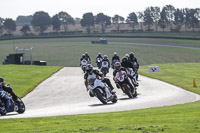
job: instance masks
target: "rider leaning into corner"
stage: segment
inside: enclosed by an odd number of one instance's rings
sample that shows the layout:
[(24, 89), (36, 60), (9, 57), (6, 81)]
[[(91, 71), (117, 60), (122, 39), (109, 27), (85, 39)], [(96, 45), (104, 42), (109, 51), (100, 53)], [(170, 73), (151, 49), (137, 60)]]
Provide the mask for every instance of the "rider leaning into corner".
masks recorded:
[[(111, 93), (115, 93), (113, 90), (114, 88), (111, 83), (109, 79), (103, 77), (103, 74), (97, 70), (93, 70), (93, 66), (90, 64), (87, 65), (85, 76), (84, 74), (85, 85), (87, 89), (87, 90), (91, 90), (87, 87), (89, 87), (88, 84), (89, 80), (92, 78), (97, 78), (99, 77), (97, 76), (102, 77), (102, 82), (106, 83), (110, 88), (111, 89)], [(90, 91), (89, 93), (92, 98), (93, 96), (93, 95)]]
[(14, 101), (17, 102), (19, 102), (20, 101), (16, 94), (14, 93), (11, 87), (9, 87), (5, 82), (4, 84), (4, 80), (1, 76), (0, 79), (0, 86), (3, 90), (7, 92), (12, 96)]
[[(127, 72), (126, 68), (122, 67), (121, 68), (121, 63), (120, 62), (116, 62), (114, 65), (113, 78), (113, 79), (115, 82), (118, 89), (122, 87), (121, 86), (120, 82), (115, 81), (115, 78), (114, 78), (118, 72), (123, 71), (125, 71), (127, 74)], [(130, 82), (128, 82), (130, 81), (126, 79), (125, 82), (131, 87), (132, 91), (134, 88)]]
[[(124, 67), (127, 71), (128, 68), (132, 68), (135, 73), (137, 70), (130, 61), (129, 61), (127, 56), (126, 56), (122, 58), (121, 66)], [(134, 83), (135, 86), (138, 86), (138, 84), (136, 80)], [(134, 77), (130, 75), (128, 76), (132, 79), (134, 79)]]
[[(4, 83), (4, 80), (1, 76), (0, 79), (0, 91), (4, 91), (7, 92), (11, 95), (13, 99), (16, 103), (20, 103), (20, 101), (21, 101), (13, 91), (12, 88), (11, 88), (7, 85)], [(5, 103), (5, 104), (10, 111), (10, 108), (12, 104), (10, 101), (9, 97), (4, 95), (2, 98), (0, 95), (1, 101), (2, 99)]]

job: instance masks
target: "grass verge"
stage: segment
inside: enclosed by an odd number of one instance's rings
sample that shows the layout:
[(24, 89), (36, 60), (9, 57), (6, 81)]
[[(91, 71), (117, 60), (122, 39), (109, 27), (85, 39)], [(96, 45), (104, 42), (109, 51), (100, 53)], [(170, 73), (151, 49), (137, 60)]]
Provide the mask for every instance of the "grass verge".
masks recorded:
[[(82, 115), (62, 116), (56, 117), (36, 118), (14, 119), (4, 119), (0, 121), (1, 132), (11, 133), (15, 132), (26, 133), (30, 133), (34, 132), (37, 133), (54, 132), (58, 133), (75, 132), (83, 133), (90, 132), (100, 132), (107, 133), (105, 132), (122, 133), (126, 132), (143, 133), (161, 132), (168, 133), (181, 133), (185, 132), (194, 133), (200, 133), (200, 110), (200, 101), (197, 102), (167, 107), (163, 107), (153, 108), (138, 110), (109, 113), (92, 114)], [(174, 84), (178, 82), (180, 86), (181, 84), (186, 89), (187, 84), (191, 85), (191, 79), (187, 76), (190, 75), (192, 77), (200, 74), (199, 68), (200, 64), (191, 63), (187, 64), (164, 64), (160, 65), (160, 73), (155, 73), (147, 74), (147, 66), (141, 66), (140, 73), (159, 79), (167, 81)], [(185, 79), (183, 80), (177, 80), (179, 79)], [(194, 89), (199, 89), (198, 87)]]
[(24, 96), (31, 91), (41, 82), (50, 76), (54, 73), (61, 69), (63, 67), (53, 66), (55, 67), (45, 66), (41, 66), (19, 65), (0, 65), (0, 76), (4, 78), (5, 82), (5, 83), (10, 84), (10, 86), (19, 97), (23, 97)]

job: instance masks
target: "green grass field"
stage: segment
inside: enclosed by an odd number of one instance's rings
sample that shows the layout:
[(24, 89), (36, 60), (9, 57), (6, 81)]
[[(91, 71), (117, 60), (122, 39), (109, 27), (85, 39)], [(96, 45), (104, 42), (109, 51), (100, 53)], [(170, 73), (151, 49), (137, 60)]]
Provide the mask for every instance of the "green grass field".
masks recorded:
[(31, 91), (40, 83), (45, 79), (47, 78), (57, 71), (63, 67), (55, 66), (31, 66), (25, 65), (27, 66), (19, 65), (0, 65), (0, 77), (3, 77), (5, 81), (5, 83), (10, 84), (10, 86), (19, 97), (23, 97), (24, 96)]
[[(71, 38), (67, 39), (39, 39), (23, 40), (19, 40), (11, 41), (13, 40), (5, 41), (0, 41), (0, 60), (2, 60), (10, 53), (15, 53), (15, 47), (24, 48), (29, 48), (33, 47), (33, 60), (43, 60), (47, 61), (47, 65), (54, 66), (79, 66), (79, 61), (83, 53), (88, 52), (92, 59), (92, 64), (94, 65), (96, 55), (100, 52), (104, 55), (105, 53), (111, 59), (115, 50), (121, 58), (127, 53), (134, 52), (138, 59), (141, 65), (145, 65), (159, 63), (159, 64), (164, 63), (173, 63), (196, 62), (200, 62), (200, 50), (181, 48), (166, 47), (154, 46), (122, 45), (118, 44), (112, 44), (104, 45), (100, 44), (80, 43), (81, 41), (85, 42), (89, 42), (96, 38)], [(133, 42), (156, 43), (163, 44), (161, 43), (176, 44), (180, 44), (190, 46), (200, 46), (200, 41), (177, 40), (155, 39), (125, 39), (121, 38), (119, 39), (109, 38), (108, 40), (115, 42)], [(30, 60), (30, 53), (27, 52), (25, 60)]]
[[(114, 51), (117, 51), (121, 57), (126, 53), (134, 51), (141, 65), (139, 73), (144, 75), (163, 80), (175, 85), (183, 87), (183, 88), (200, 94), (200, 63), (200, 50), (180, 48), (176, 48), (153, 46), (144, 46), (124, 45), (114, 44), (105, 46), (100, 44), (94, 45), (87, 43), (84, 44), (80, 43), (70, 43), (72, 42), (81, 41), (83, 39), (58, 39), (14, 40), (14, 46), (27, 48), (34, 47), (34, 59), (47, 61), (48, 65), (57, 66), (79, 66), (79, 60), (81, 55), (86, 51), (91, 55), (93, 61), (99, 51), (111, 57)], [(13, 119), (4, 119), (0, 120), (0, 133), (11, 133), (16, 132), (25, 133), (29, 133), (36, 132), (34, 133), (55, 132), (59, 133), (74, 132), (84, 133), (87, 132), (111, 132), (115, 133), (117, 132), (122, 133), (126, 132), (145, 133), (157, 132), (172, 133), (181, 133), (185, 132), (192, 133), (200, 133), (200, 101), (197, 102), (180, 105), (176, 105), (168, 107), (162, 107), (145, 109), (129, 111), (109, 113), (64, 116), (37, 118)], [(9, 82), (13, 88), (22, 88), (22, 84), (20, 80), (13, 81), (13, 79), (20, 79), (20, 77), (24, 77), (23, 82), (29, 82), (30, 88), (34, 88), (36, 83), (27, 81), (31, 77), (26, 77), (27, 75), (38, 76), (42, 79), (37, 80), (36, 84), (40, 82), (53, 73), (60, 69), (62, 67), (21, 66), (9, 65), (7, 66), (0, 66), (0, 74), (4, 77), (6, 77), (6, 82)], [(13, 51), (13, 41), (0, 41), (0, 55), (1, 59), (9, 53)], [(172, 40), (168, 40), (171, 44), (198, 45), (200, 45), (199, 41), (191, 41), (179, 40), (179, 42)], [(147, 67), (151, 64), (160, 66), (160, 73), (147, 73)], [(156, 40), (150, 39), (148, 40), (144, 39), (144, 42), (153, 43), (167, 43), (167, 40)], [(198, 88), (192, 88), (192, 80), (195, 76)], [(46, 76), (40, 76), (41, 71), (43, 71), (47, 67), (49, 71), (45, 70)], [(136, 39), (130, 39), (129, 42), (142, 42), (142, 40)], [(123, 42), (125, 39), (113, 39), (113, 41)], [(17, 93), (22, 93), (19, 95), (24, 96), (20, 89)], [(84, 38), (83, 41), (90, 41), (90, 39)], [(8, 75), (7, 72), (8, 70), (12, 76)], [(24, 75), (20, 74), (25, 71)], [(16, 87), (18, 83), (20, 86)]]

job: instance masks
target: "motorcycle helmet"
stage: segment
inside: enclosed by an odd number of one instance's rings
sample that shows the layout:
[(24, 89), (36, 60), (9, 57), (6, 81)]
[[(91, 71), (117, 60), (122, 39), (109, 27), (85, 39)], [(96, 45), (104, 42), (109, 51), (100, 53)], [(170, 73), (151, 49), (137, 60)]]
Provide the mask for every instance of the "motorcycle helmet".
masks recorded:
[(4, 80), (1, 76), (0, 79), (0, 83), (4, 82)]
[(132, 51), (129, 55), (130, 59), (133, 59), (134, 57), (134, 53)]
[(108, 59), (108, 56), (106, 55), (104, 55), (104, 60)]
[(127, 62), (128, 60), (128, 58), (126, 56), (122, 58), (122, 62)]
[(101, 54), (99, 51), (98, 55), (100, 56)]
[(114, 65), (114, 69), (117, 71), (119, 71), (121, 67), (121, 66), (120, 62), (116, 62)]
[(85, 52), (85, 56), (88, 56), (88, 54), (89, 53)]
[(85, 54), (82, 54), (82, 58), (85, 58)]
[(125, 54), (125, 57), (129, 58), (129, 54)]
[(92, 74), (93, 70), (93, 66), (90, 64), (88, 64), (86, 68), (87, 73)]
[(114, 56), (117, 56), (117, 52), (114, 52)]

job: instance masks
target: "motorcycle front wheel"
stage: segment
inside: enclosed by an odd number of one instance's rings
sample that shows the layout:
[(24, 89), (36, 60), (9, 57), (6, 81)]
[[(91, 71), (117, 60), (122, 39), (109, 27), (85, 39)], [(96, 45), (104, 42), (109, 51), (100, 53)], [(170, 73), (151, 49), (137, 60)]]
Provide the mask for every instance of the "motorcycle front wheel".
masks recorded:
[(94, 91), (97, 97), (103, 104), (107, 104), (107, 100), (105, 96), (103, 96), (101, 92), (99, 91), (101, 90), (95, 89), (95, 91)]

